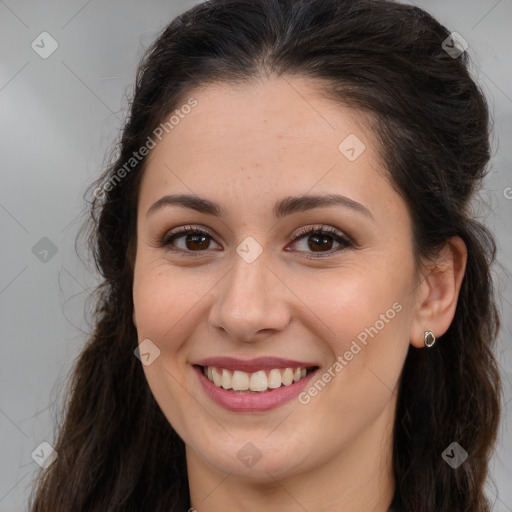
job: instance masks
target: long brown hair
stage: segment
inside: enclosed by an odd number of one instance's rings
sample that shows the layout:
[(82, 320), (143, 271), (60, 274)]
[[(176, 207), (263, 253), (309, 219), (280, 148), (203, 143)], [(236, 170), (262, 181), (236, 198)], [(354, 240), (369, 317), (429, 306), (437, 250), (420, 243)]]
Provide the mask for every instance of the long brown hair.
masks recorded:
[[(490, 270), (496, 252), (492, 233), (470, 216), (470, 202), (483, 180), (489, 159), (489, 116), (486, 101), (469, 73), (467, 52), (455, 58), (442, 47), (451, 33), (422, 9), (385, 0), (214, 0), (196, 6), (174, 20), (148, 50), (138, 70), (131, 108), (115, 157), (100, 179), (91, 188), (90, 219), (85, 232), (102, 282), (96, 291), (95, 327), (74, 368), (54, 447), (58, 453), (56, 461), (40, 474), (29, 503), (32, 512), (163, 512), (187, 510), (189, 494), (184, 445), (161, 411), (148, 386), (139, 360), (133, 354), (138, 338), (132, 322), (132, 292), (138, 189), (147, 158), (125, 167), (164, 120), (185, 101), (192, 88), (217, 82), (245, 82), (263, 75), (297, 75), (321, 80), (326, 95), (369, 114), (391, 182), (408, 206), (414, 226), (415, 257), (430, 257), (450, 236), (461, 236), (468, 248), (467, 266), (453, 323), (432, 351), (410, 347), (400, 382), (395, 428), (393, 466), (396, 483), (395, 504), (402, 510), (420, 512), (488, 512), (491, 507), (483, 491), (500, 418), (501, 383), (493, 353), (499, 322)], [(455, 440), (470, 454), (467, 460), (454, 470), (440, 455)]]

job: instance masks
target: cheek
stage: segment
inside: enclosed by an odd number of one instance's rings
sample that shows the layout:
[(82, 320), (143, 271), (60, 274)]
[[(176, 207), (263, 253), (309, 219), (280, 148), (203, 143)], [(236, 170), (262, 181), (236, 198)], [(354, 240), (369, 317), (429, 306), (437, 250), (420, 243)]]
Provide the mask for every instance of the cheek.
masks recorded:
[(332, 346), (338, 350), (343, 350), (348, 342), (363, 333), (359, 338), (364, 342), (364, 333), (375, 325), (379, 332), (396, 330), (406, 316), (403, 312), (411, 299), (411, 285), (407, 269), (402, 273), (392, 273), (376, 265), (348, 265), (337, 270), (332, 269), (325, 273), (312, 276), (300, 276), (296, 279), (287, 278), (290, 287), (300, 299), (302, 311), (309, 314), (300, 318), (310, 318), (312, 331), (326, 333), (326, 338), (334, 339)]
[(180, 333), (184, 333), (188, 323), (193, 315), (190, 314), (198, 304), (204, 292), (198, 282), (184, 270), (174, 269), (169, 266), (146, 264), (142, 261), (136, 265), (134, 278), (133, 293), (134, 309), (137, 320), (137, 328), (139, 340), (148, 338), (158, 345), (161, 350), (166, 350), (170, 348), (169, 342), (180, 337)]
[[(201, 304), (200, 299), (204, 293), (192, 277), (185, 271), (149, 261), (145, 262), (141, 256), (136, 265), (134, 277), (133, 294), (134, 308), (137, 319), (137, 330), (139, 343), (146, 339), (151, 340), (161, 351), (151, 364), (142, 367), (152, 393), (168, 421), (184, 440), (188, 440), (187, 419), (191, 415), (200, 415), (200, 411), (194, 409), (196, 402), (191, 399), (186, 373), (186, 360), (185, 341), (197, 323), (196, 308)], [(187, 407), (182, 407), (185, 402)]]
[(298, 281), (292, 285), (307, 307), (302, 310), (308, 315), (301, 315), (301, 321), (309, 320), (308, 328), (325, 341), (329, 350), (328, 359), (332, 362), (330, 368), (335, 388), (341, 385), (345, 391), (351, 390), (342, 403), (350, 402), (357, 396), (366, 400), (379, 397), (378, 388), (386, 395), (395, 387), (409, 347), (409, 332), (412, 314), (411, 301), (411, 273), (405, 263), (399, 272), (391, 273), (376, 265), (365, 268), (346, 268), (339, 272), (314, 279)]
[[(315, 325), (327, 323), (329, 335), (323, 339), (328, 342), (330, 363), (317, 378), (327, 382), (325, 386), (316, 381), (306, 391), (310, 396), (312, 409), (324, 424), (334, 425), (329, 433), (335, 441), (340, 431), (339, 419), (344, 418), (345, 435), (340, 438), (339, 442), (350, 438), (378, 417), (394, 397), (409, 345), (408, 334), (411, 310), (408, 301), (408, 286), (405, 277), (390, 280), (382, 273), (379, 278), (370, 271), (364, 274), (352, 273), (350, 278), (346, 276), (335, 286), (330, 284), (330, 293), (325, 292), (329, 286), (319, 286), (310, 294), (311, 300), (308, 304), (312, 310), (320, 312)], [(309, 399), (303, 396), (304, 402)]]

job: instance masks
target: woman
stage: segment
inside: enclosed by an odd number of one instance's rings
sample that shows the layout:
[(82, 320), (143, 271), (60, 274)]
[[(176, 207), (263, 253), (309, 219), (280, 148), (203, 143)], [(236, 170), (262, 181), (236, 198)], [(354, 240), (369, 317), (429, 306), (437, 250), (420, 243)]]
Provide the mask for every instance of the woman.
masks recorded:
[(490, 271), (495, 249), (492, 235), (469, 215), (469, 204), (484, 175), (489, 156), (487, 103), (467, 71), (467, 57), (449, 31), (419, 8), (382, 0), (216, 0), (198, 5), (173, 21), (148, 51), (137, 74), (136, 89), (117, 157), (93, 188), (90, 244), (104, 283), (98, 289), (95, 330), (77, 363), (55, 449), (59, 456), (41, 477), (30, 504), (33, 511), (198, 511), (251, 510), (481, 512), (491, 510), (483, 491), (499, 421), (501, 384), (492, 351), (499, 324)]

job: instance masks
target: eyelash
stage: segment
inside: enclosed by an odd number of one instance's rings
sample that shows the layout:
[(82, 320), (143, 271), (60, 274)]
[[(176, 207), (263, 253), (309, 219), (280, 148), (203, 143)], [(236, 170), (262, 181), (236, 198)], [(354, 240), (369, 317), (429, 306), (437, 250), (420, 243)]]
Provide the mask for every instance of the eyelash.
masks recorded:
[[(316, 253), (309, 253), (302, 251), (298, 251), (305, 254), (305, 258), (314, 259), (332, 256), (336, 253), (349, 248), (354, 248), (354, 244), (350, 238), (334, 228), (327, 226), (317, 226), (313, 227), (305, 227), (298, 230), (292, 237), (292, 242), (295, 242), (306, 235), (312, 236), (315, 235), (326, 235), (331, 237), (342, 246), (326, 252)], [(197, 234), (213, 238), (209, 232), (201, 228), (192, 226), (183, 226), (165, 234), (158, 242), (159, 247), (163, 248), (168, 246), (176, 239), (188, 234)], [(185, 253), (194, 257), (201, 257), (205, 251), (186, 251), (182, 249), (167, 249), (171, 252), (178, 252)]]

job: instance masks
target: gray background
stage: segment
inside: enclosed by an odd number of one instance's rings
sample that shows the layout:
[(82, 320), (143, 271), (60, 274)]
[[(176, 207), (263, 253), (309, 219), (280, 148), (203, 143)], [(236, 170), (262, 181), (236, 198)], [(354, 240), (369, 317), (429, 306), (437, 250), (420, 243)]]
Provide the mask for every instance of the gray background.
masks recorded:
[[(30, 455), (41, 442), (53, 440), (54, 416), (66, 378), (90, 328), (85, 315), (87, 295), (97, 281), (90, 264), (85, 264), (75, 255), (74, 240), (83, 217), (85, 188), (98, 174), (125, 115), (136, 67), (145, 47), (173, 17), (198, 2), (192, 0), (129, 2), (119, 0), (0, 1), (0, 63), (1, 152), (0, 223), (2, 236), (0, 275), (1, 346), (0, 374), (0, 512), (24, 511), (32, 480), (39, 467)], [(496, 232), (500, 248), (499, 259), (505, 268), (511, 259), (512, 179), (512, 86), (511, 37), (512, 0), (427, 0), (415, 2), (468, 41), (474, 64), (474, 74), (490, 101), (495, 121), (492, 169), (475, 212)], [(498, 512), (512, 511), (512, 429), (511, 354), (512, 310), (511, 278), (504, 268), (495, 269), (502, 301), (503, 322), (498, 355), (504, 379), (504, 415), (498, 450), (491, 465), (495, 486), (488, 486)], [(58, 49), (46, 59), (41, 58), (30, 45), (45, 30), (58, 42)], [(40, 252), (50, 247), (42, 238), (47, 237), (57, 250), (56, 254)]]

